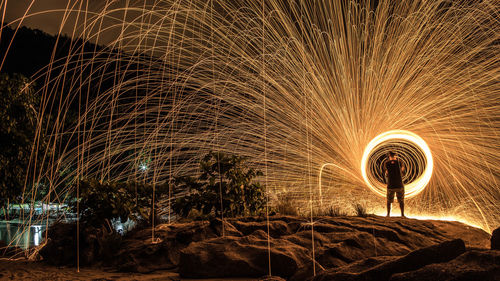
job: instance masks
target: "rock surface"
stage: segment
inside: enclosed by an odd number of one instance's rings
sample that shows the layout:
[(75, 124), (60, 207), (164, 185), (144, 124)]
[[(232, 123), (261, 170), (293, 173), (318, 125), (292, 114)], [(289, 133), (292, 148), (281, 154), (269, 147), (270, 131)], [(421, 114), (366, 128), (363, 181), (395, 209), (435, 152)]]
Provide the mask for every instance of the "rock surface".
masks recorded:
[[(47, 263), (58, 266), (72, 266), (76, 265), (78, 253), (79, 257), (79, 261), (81, 266), (91, 265), (96, 263), (96, 261), (101, 261), (105, 264), (113, 258), (116, 251), (120, 246), (122, 238), (118, 233), (108, 231), (104, 228), (84, 227), (79, 227), (74, 223), (63, 223), (59, 222), (52, 225), (47, 231), (47, 239), (44, 246), (40, 249), (39, 254), (43, 259)], [(77, 228), (80, 232), (79, 237), (76, 237)], [(77, 253), (78, 246), (80, 251)]]
[[(230, 278), (243, 277), (294, 280), (390, 280), (420, 280), (418, 276), (431, 276), (439, 271), (445, 279), (464, 276), (481, 276), (486, 280), (498, 272), (498, 251), (490, 250), (490, 235), (484, 231), (458, 222), (379, 217), (375, 216), (359, 217), (346, 216), (332, 217), (316, 217), (313, 226), (308, 218), (285, 216), (271, 216), (268, 223), (264, 217), (249, 217), (224, 220), (224, 226), (219, 218), (209, 221), (193, 221), (159, 225), (155, 227), (153, 240), (152, 229), (135, 230), (121, 240), (119, 247), (108, 260), (108, 264), (121, 271), (146, 273), (161, 270), (176, 270), (182, 278)], [(82, 240), (89, 248), (80, 254), (101, 255), (103, 245), (92, 246), (93, 240)], [(48, 241), (49, 249), (73, 246), (74, 240), (61, 239), (60, 241)], [(62, 255), (52, 264), (63, 264), (69, 257)], [(483, 267), (479, 261), (488, 256), (492, 260)], [(60, 229), (59, 232), (74, 232), (74, 229)], [(264, 277), (269, 275), (269, 257), (272, 277)], [(55, 254), (51, 251), (45, 250), (45, 254)]]
[[(75, 237), (76, 229), (77, 229), (76, 224), (72, 224), (54, 223), (47, 231), (48, 238), (45, 242), (45, 246), (39, 252), (45, 262), (54, 265), (74, 265), (76, 262), (76, 255), (77, 241)], [(82, 260), (84, 265), (86, 260)]]
[[(355, 273), (352, 267), (343, 267), (322, 272), (313, 278), (314, 281), (339, 280), (373, 281), (382, 280), (388, 280), (393, 274), (403, 272), (416, 270), (430, 264), (450, 261), (465, 252), (465, 245), (462, 239), (458, 239), (448, 241), (435, 245), (416, 250), (402, 257), (396, 259), (371, 266), (365, 267), (358, 267)], [(364, 263), (364, 265), (369, 265), (369, 263)]]
[(285, 239), (276, 238), (271, 240), (268, 249), (267, 234), (262, 230), (257, 230), (248, 236), (242, 237), (234, 237), (228, 236), (221, 238), (216, 238), (201, 242), (195, 242), (185, 249), (181, 251), (179, 267), (179, 273), (182, 277), (189, 278), (241, 277), (258, 277), (268, 274), (269, 248), (272, 268), (272, 274), (283, 277), (288, 277), (294, 274), (297, 270), (305, 265), (304, 263), (310, 258), (308, 250)]
[(267, 277), (263, 277), (258, 280), (259, 281), (284, 281), (286, 280), (282, 278), (277, 276), (265, 276)]
[(499, 227), (492, 232), (491, 241), (490, 245), (492, 250), (500, 250), (500, 227)]
[(446, 263), (441, 263), (431, 264), (414, 271), (395, 274), (388, 280), (393, 281), (402, 281), (406, 280), (413, 281), (432, 281), (441, 280), (445, 281), (458, 280), (467, 280), (496, 281), (500, 281), (500, 251), (494, 250), (471, 250)]
[[(152, 240), (152, 229), (145, 229), (129, 235), (123, 242), (121, 249), (117, 254), (114, 260), (114, 265), (121, 271), (139, 272), (144, 273), (162, 269), (171, 269), (179, 266), (180, 251), (188, 246), (191, 242), (202, 241), (221, 236), (221, 225), (216, 222), (200, 221), (194, 221), (186, 223), (179, 223), (168, 225), (160, 225), (155, 228), (155, 241)], [(226, 223), (225, 230), (234, 235), (238, 235), (235, 229)]]
[(30, 253), (18, 247), (10, 245), (8, 245), (3, 241), (0, 240), (0, 257), (3, 258), (18, 258), (26, 256), (30, 254)]
[[(313, 247), (312, 238), (314, 238), (314, 264), (317, 275), (336, 269), (343, 268), (344, 272), (357, 273), (374, 268), (384, 269), (392, 274), (390, 266), (396, 266), (408, 259), (413, 262), (412, 257), (417, 260), (433, 249), (432, 246), (458, 238), (464, 242), (455, 242), (453, 250), (441, 245), (449, 252), (447, 260), (462, 254), (466, 248), (490, 248), (490, 235), (484, 231), (458, 222), (423, 220), (403, 218), (389, 218), (373, 216), (363, 217), (319, 217), (314, 220), (314, 231), (312, 236), (310, 220), (306, 218), (286, 216), (271, 216), (269, 220), (269, 239), (272, 275), (292, 280), (304, 280), (313, 277)], [(221, 220), (205, 221), (195, 221), (156, 226), (155, 231), (156, 242), (152, 243), (151, 229), (142, 230), (128, 236), (123, 242), (120, 250), (114, 259), (115, 264), (121, 271), (146, 272), (162, 269), (177, 269), (182, 278), (261, 277), (269, 274), (267, 224), (266, 219), (261, 217), (248, 217), (225, 220), (223, 238)], [(430, 263), (423, 262), (417, 267), (405, 267), (405, 271), (414, 271)], [(431, 262), (434, 254), (426, 254)], [(421, 253), (416, 250), (432, 247)]]

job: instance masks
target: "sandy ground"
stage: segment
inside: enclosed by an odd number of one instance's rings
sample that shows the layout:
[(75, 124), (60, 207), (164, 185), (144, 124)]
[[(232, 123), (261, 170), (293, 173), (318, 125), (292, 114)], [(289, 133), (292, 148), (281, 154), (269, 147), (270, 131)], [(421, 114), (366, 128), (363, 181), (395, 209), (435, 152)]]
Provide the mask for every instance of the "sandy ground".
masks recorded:
[(58, 267), (47, 265), (42, 262), (34, 262), (23, 260), (12, 260), (0, 259), (0, 280), (87, 280), (172, 280), (204, 280), (208, 281), (225, 280), (254, 281), (258, 279), (240, 279), (236, 278), (220, 279), (181, 279), (177, 273), (169, 271), (158, 271), (146, 274), (134, 273), (128, 273), (116, 272), (109, 270), (97, 268), (81, 268), (79, 273), (76, 268), (68, 267)]

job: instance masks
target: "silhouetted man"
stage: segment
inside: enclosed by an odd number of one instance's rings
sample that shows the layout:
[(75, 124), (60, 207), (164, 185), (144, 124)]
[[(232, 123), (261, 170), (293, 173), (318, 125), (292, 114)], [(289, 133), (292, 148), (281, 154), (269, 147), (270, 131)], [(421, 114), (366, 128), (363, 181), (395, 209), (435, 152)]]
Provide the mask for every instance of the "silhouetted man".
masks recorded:
[(388, 159), (385, 164), (385, 174), (387, 181), (387, 217), (390, 217), (391, 205), (394, 200), (394, 195), (396, 194), (399, 204), (401, 212), (401, 216), (404, 217), (404, 194), (405, 194), (403, 181), (402, 178), (402, 171), (404, 171), (404, 165), (397, 158), (397, 154), (392, 151), (388, 153)]

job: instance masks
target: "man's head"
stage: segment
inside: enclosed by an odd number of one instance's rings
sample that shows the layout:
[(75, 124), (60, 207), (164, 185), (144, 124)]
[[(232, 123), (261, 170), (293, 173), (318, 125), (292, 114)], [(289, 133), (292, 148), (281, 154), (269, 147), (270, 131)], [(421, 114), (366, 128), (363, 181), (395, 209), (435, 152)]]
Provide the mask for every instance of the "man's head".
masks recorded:
[(397, 156), (395, 152), (391, 151), (389, 151), (387, 155), (388, 155), (389, 160), (395, 160)]

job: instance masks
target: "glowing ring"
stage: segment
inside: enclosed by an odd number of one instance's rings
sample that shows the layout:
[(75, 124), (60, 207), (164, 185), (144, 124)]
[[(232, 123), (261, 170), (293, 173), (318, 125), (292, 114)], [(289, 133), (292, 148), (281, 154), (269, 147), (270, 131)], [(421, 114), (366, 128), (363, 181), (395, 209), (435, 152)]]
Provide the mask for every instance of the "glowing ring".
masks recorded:
[(384, 197), (386, 196), (386, 187), (381, 183), (375, 185), (369, 181), (367, 174), (367, 166), (370, 154), (374, 148), (375, 148), (380, 144), (386, 141), (394, 139), (402, 139), (412, 143), (422, 150), (425, 156), (427, 164), (424, 171), (421, 176), (410, 183), (405, 185), (405, 197), (408, 198), (412, 197), (420, 193), (430, 181), (433, 169), (433, 160), (431, 152), (425, 141), (417, 135), (409, 131), (401, 130), (393, 130), (381, 134), (373, 138), (365, 148), (361, 162), (361, 171), (363, 178), (370, 189), (377, 194)]

